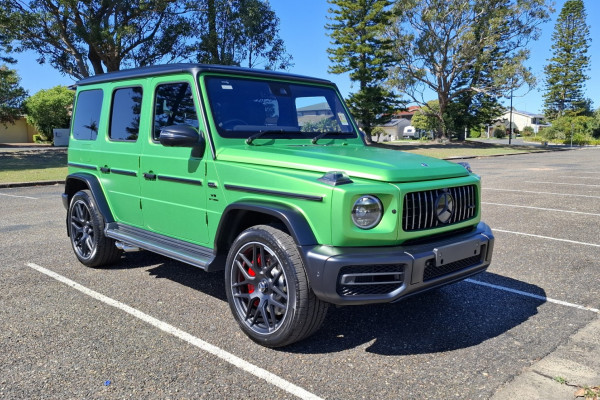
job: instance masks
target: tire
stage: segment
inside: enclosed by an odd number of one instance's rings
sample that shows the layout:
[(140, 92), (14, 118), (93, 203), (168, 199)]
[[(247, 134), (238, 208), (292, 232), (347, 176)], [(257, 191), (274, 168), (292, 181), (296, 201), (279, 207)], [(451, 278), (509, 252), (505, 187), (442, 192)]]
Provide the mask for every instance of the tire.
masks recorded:
[(259, 225), (246, 230), (237, 237), (229, 252), (225, 269), (226, 294), (232, 313), (245, 334), (254, 341), (266, 347), (282, 347), (301, 340), (317, 331), (325, 320), (328, 304), (318, 299), (310, 288), (302, 259), (294, 241), (288, 234), (271, 226)]
[(104, 235), (104, 219), (98, 210), (97, 204), (89, 190), (79, 191), (72, 197), (68, 211), (67, 222), (72, 247), (76, 256), (81, 263), (89, 267), (103, 267), (114, 263), (119, 260), (122, 253), (115, 245), (115, 240), (108, 238)]

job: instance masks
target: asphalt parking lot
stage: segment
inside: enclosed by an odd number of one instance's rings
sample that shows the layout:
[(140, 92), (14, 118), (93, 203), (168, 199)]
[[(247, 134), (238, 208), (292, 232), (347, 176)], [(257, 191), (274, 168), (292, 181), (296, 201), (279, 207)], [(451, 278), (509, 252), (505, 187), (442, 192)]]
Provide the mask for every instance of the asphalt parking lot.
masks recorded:
[[(358, 399), (482, 399), (506, 397), (513, 385), (537, 364), (598, 320), (600, 255), (600, 148), (468, 160), (474, 171), (482, 176), (483, 219), (493, 228), (496, 239), (494, 258), (488, 271), (465, 281), (393, 304), (330, 309), (324, 327), (308, 340), (277, 351), (257, 346), (240, 332), (226, 304), (222, 273), (208, 273), (148, 252), (128, 253), (119, 266), (108, 269), (87, 269), (76, 261), (65, 232), (65, 212), (60, 199), (61, 185), (0, 190), (0, 399), (66, 398), (107, 399), (136, 398), (185, 399), (208, 398), (282, 399), (289, 398)], [(555, 398), (573, 398), (574, 389), (557, 388)], [(568, 370), (555, 375), (569, 379)], [(576, 384), (599, 385), (600, 380)]]

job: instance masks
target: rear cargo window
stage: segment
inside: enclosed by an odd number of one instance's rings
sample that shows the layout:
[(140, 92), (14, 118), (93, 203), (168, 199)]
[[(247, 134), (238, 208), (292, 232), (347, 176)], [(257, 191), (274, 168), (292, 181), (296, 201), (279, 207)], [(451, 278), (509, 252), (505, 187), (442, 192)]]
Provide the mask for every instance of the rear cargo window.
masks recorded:
[(72, 131), (73, 133), (73, 138), (79, 140), (96, 140), (98, 133), (103, 97), (103, 91), (99, 89), (83, 91), (78, 94)]

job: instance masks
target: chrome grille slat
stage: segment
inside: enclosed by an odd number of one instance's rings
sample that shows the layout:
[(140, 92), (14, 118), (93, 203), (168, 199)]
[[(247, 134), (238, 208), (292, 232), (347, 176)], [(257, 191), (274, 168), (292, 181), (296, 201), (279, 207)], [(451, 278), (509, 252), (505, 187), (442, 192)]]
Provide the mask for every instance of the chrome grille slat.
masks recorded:
[[(404, 195), (402, 228), (406, 231), (416, 231), (430, 229), (459, 223), (472, 218), (477, 214), (476, 190), (475, 185), (468, 185), (466, 186), (452, 187), (444, 189), (437, 189), (408, 193)], [(453, 197), (454, 211), (448, 223), (443, 224), (437, 219), (436, 202), (437, 198), (445, 191)]]

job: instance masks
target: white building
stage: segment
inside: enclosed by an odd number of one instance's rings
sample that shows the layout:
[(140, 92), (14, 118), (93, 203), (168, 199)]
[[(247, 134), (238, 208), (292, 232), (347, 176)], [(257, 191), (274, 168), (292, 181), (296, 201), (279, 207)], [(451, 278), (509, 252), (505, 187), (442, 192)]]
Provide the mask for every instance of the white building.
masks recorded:
[[(531, 126), (534, 130), (535, 133), (537, 133), (540, 127), (550, 126), (544, 120), (544, 114), (535, 114), (523, 111), (520, 111), (513, 108), (512, 115), (512, 121), (519, 131), (523, 131), (526, 126)], [(507, 109), (503, 115), (502, 115), (501, 119), (510, 122), (510, 109)]]

